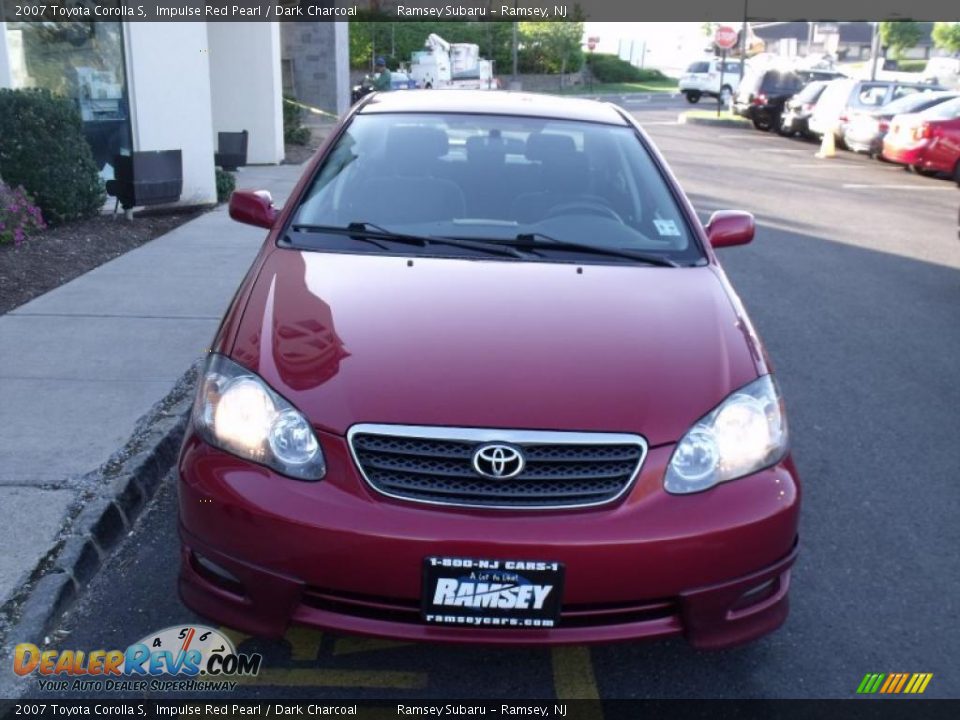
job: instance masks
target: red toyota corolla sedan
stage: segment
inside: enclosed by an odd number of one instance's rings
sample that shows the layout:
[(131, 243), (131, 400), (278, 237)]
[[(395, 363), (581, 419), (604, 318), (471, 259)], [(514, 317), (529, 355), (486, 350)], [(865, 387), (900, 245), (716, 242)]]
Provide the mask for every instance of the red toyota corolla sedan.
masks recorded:
[(413, 91), (369, 96), (351, 111), (308, 167), (285, 207), (277, 212), (266, 193), (235, 192), (230, 205), (233, 218), (271, 230), (221, 325), (203, 374), (179, 465), (182, 599), (200, 614), (248, 633), (280, 637), (291, 623), (409, 640), (506, 644), (581, 643), (684, 635), (696, 647), (722, 647), (748, 641), (779, 627), (787, 615), (790, 569), (796, 556), (800, 489), (789, 451), (783, 402), (761, 343), (715, 256), (713, 248), (750, 242), (755, 226), (749, 213), (717, 212), (704, 229), (652, 142), (629, 114), (609, 104), (511, 93)]
[(960, 98), (934, 106), (920, 113), (896, 115), (891, 122), (891, 128), (884, 138), (882, 156), (892, 162), (910, 166), (917, 170), (950, 175), (954, 181), (960, 183)]

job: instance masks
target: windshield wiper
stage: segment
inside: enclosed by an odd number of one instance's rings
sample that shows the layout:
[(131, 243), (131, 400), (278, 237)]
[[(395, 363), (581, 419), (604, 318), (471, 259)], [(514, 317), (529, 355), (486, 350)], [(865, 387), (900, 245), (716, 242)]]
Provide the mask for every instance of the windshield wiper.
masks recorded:
[(672, 260), (661, 256), (625, 249), (596, 246), (590, 244), (561, 240), (539, 232), (517, 234), (513, 246), (521, 249), (536, 250), (538, 245), (562, 250), (579, 251), (587, 253), (626, 258), (652, 265), (678, 268), (679, 264)]
[(293, 224), (292, 229), (298, 232), (321, 232), (344, 235), (371, 242), (384, 249), (390, 248), (377, 241), (381, 240), (425, 247), (434, 244), (451, 246), (524, 259), (528, 257), (512, 246), (497, 242), (476, 241), (467, 239), (441, 236), (431, 236), (398, 233), (384, 228), (372, 223), (359, 221), (351, 223), (345, 227), (305, 224)]

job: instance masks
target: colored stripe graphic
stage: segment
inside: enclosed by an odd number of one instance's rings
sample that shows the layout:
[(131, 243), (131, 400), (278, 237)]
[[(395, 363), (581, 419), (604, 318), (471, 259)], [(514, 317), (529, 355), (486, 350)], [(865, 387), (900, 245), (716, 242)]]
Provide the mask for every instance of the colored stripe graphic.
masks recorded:
[(908, 673), (902, 673), (901, 678), (893, 692), (900, 693), (908, 678)]
[(885, 694), (923, 694), (932, 679), (933, 673), (866, 673), (856, 690), (857, 694), (872, 694), (876, 693)]
[(862, 680), (860, 685), (857, 690), (857, 693), (862, 694), (871, 694), (876, 692), (879, 688), (882, 681), (885, 677), (885, 674), (879, 673), (867, 673)]

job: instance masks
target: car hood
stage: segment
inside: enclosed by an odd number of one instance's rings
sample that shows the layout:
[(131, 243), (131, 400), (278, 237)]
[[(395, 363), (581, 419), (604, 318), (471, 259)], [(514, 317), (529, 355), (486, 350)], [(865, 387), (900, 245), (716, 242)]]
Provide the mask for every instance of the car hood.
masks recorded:
[(763, 367), (762, 351), (721, 274), (711, 267), (673, 269), (630, 265), (582, 265), (520, 261), (470, 260), (275, 250), (266, 257), (234, 339), (231, 357), (257, 373), (308, 416), (316, 428), (340, 434), (359, 422), (534, 429), (633, 432), (643, 434), (652, 445), (676, 441), (691, 425), (735, 389), (755, 379)]

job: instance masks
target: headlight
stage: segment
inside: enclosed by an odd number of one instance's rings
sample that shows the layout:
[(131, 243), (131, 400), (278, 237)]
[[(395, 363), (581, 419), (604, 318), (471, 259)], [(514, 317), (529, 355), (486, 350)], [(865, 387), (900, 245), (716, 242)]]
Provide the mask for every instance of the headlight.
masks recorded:
[(209, 444), (245, 459), (271, 467), (280, 473), (300, 480), (319, 480), (325, 475), (325, 460), (313, 430), (303, 415), (275, 392), (257, 375), (219, 354), (212, 354), (201, 379), (193, 414), (193, 421), (198, 432)]
[(771, 375), (766, 375), (735, 392), (709, 414), (694, 425), (679, 442), (673, 454), (664, 479), (664, 487), (669, 493), (683, 494), (701, 491), (720, 483), (748, 475), (776, 463), (786, 454), (788, 445), (786, 421), (779, 389)]

